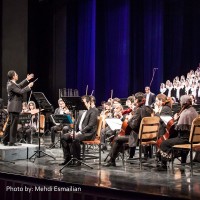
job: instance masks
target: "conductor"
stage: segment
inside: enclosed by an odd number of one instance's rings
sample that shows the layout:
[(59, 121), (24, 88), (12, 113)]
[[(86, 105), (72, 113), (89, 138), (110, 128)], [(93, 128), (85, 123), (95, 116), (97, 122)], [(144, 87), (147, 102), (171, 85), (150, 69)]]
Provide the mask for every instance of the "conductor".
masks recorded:
[(3, 141), (4, 145), (15, 146), (16, 144), (17, 127), (19, 120), (19, 115), (22, 110), (22, 108), (23, 94), (30, 91), (32, 86), (33, 86), (33, 82), (29, 82), (34, 76), (34, 74), (28, 74), (26, 79), (21, 82), (18, 85), (17, 83), (18, 79), (18, 75), (14, 70), (10, 70), (7, 75), (8, 75), (7, 89), (8, 97), (8, 103), (7, 108), (9, 115), (9, 117), (7, 125), (5, 130), (5, 134), (4, 139)]

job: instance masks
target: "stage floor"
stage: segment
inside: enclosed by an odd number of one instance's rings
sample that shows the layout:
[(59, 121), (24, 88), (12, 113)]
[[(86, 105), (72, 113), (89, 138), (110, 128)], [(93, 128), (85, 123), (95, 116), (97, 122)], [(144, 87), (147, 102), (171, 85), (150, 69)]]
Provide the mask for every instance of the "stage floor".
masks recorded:
[[(63, 161), (62, 152), (61, 148), (55, 148), (50, 150), (46, 148), (46, 152), (50, 155), (54, 156), (56, 160), (46, 156), (40, 158), (36, 158), (35, 162), (31, 162), (28, 160), (19, 160), (15, 161), (15, 164), (3, 162), (0, 161), (0, 173), (11, 174), (42, 179), (53, 180), (75, 184), (86, 186), (107, 188), (121, 191), (134, 192), (155, 195), (161, 195), (164, 197), (169, 197), (175, 199), (196, 199), (200, 198), (200, 168), (194, 165), (194, 173), (192, 177), (190, 175), (190, 171), (189, 166), (182, 167), (176, 163), (173, 174), (173, 172), (170, 165), (168, 172), (160, 172), (156, 171), (154, 160), (150, 160), (146, 163), (143, 164), (142, 170), (140, 170), (138, 160), (136, 160), (131, 164), (127, 161), (123, 167), (121, 159), (117, 160), (117, 167), (107, 167), (103, 166), (104, 162), (103, 161), (108, 153), (108, 151), (102, 153), (102, 164), (100, 167), (97, 160), (87, 160), (86, 163), (93, 167), (93, 170), (83, 165), (76, 167), (65, 167), (60, 174), (61, 166), (57, 165)], [(45, 145), (49, 145), (49, 136), (45, 136)]]

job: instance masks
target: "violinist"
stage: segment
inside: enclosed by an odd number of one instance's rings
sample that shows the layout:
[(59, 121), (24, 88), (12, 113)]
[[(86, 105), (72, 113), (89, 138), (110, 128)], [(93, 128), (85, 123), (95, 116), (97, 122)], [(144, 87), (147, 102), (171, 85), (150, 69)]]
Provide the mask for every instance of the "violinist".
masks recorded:
[[(17, 136), (20, 142), (22, 140), (24, 136), (23, 133), (25, 131), (28, 129), (29, 129), (29, 123), (26, 123), (22, 125), (23, 124), (19, 123), (17, 129)], [(28, 107), (28, 103), (27, 102), (23, 102), (22, 105), (22, 112), (20, 113), (30, 113)]]
[[(64, 134), (68, 132), (70, 128), (68, 125), (64, 126), (63, 124), (58, 124), (60, 125), (56, 125), (52, 127), (51, 128), (51, 145), (50, 143), (49, 148), (54, 148), (55, 146), (55, 136), (58, 131), (62, 131)], [(60, 98), (59, 100), (58, 98), (58, 103), (59, 107), (55, 110), (54, 114), (56, 115), (71, 114), (71, 113), (67, 107), (64, 101)]]
[[(180, 103), (182, 108), (182, 112), (177, 115), (177, 113), (174, 117), (175, 120), (177, 120), (177, 124), (175, 126), (175, 130), (177, 131), (178, 135), (177, 137), (168, 139), (163, 141), (160, 146), (161, 160), (161, 165), (156, 169), (159, 171), (166, 171), (167, 169), (167, 161), (170, 160), (172, 155), (171, 154), (172, 146), (179, 144), (189, 143), (189, 140), (190, 130), (192, 122), (198, 115), (197, 111), (192, 107), (192, 103), (191, 99), (189, 95), (182, 95), (180, 99)], [(182, 152), (181, 157), (181, 162), (185, 164), (186, 160), (188, 152)]]
[(28, 144), (31, 144), (32, 142), (32, 135), (36, 133), (38, 131), (39, 127), (39, 109), (36, 108), (36, 105), (34, 101), (29, 101), (28, 104), (28, 112), (31, 113), (32, 117), (31, 115), (31, 121), (30, 121), (28, 129), (24, 132), (26, 132), (26, 140)]
[(0, 98), (0, 136), (3, 136), (4, 128), (6, 126), (6, 122), (8, 118), (8, 114), (7, 110), (4, 109), (4, 103), (3, 99)]
[[(135, 96), (133, 95), (131, 96), (129, 96), (126, 101), (126, 105), (128, 108), (124, 110), (123, 110), (122, 114), (124, 118), (122, 126), (122, 130), (123, 128), (126, 129), (127, 125), (127, 121), (132, 118), (133, 115), (136, 108), (134, 101), (135, 101)], [(130, 160), (133, 159), (134, 155), (135, 155), (135, 151), (136, 147), (134, 146), (129, 146), (129, 158), (126, 160)]]
[(122, 151), (123, 145), (125, 143), (129, 142), (130, 147), (131, 146), (134, 146), (137, 142), (132, 140), (132, 139), (133, 138), (129, 139), (129, 135), (132, 135), (134, 132), (134, 135), (137, 135), (139, 131), (140, 124), (143, 117), (151, 116), (152, 110), (150, 107), (146, 106), (145, 105), (145, 97), (143, 93), (139, 92), (135, 94), (135, 102), (134, 102), (137, 108), (131, 117), (128, 121), (128, 127), (132, 130), (131, 133), (128, 133), (124, 135), (126, 136), (121, 136), (115, 137), (110, 153), (110, 159), (106, 164), (105, 166), (116, 166), (115, 160), (120, 152)]
[[(112, 139), (113, 139), (113, 138), (116, 134), (116, 130), (113, 130), (108, 126), (105, 127), (103, 127), (103, 130), (102, 128), (100, 135), (101, 133), (101, 135), (100, 139), (101, 137), (102, 150), (107, 150), (107, 139), (108, 141)], [(123, 117), (122, 113), (123, 109), (122, 105), (120, 104), (115, 104), (115, 109), (114, 107), (113, 114), (114, 118), (122, 119)], [(104, 116), (104, 122), (106, 118), (113, 118), (111, 114), (111, 112), (109, 112), (106, 117), (106, 115)], [(109, 102), (108, 103), (109, 105)]]

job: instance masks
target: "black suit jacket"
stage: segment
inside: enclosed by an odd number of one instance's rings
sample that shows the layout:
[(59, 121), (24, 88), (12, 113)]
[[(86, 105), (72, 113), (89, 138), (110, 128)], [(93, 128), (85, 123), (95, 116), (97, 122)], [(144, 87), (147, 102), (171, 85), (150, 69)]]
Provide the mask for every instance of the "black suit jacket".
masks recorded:
[(26, 79), (21, 82), (22, 83), (16, 84), (14, 82), (10, 81), (7, 82), (8, 101), (8, 103), (7, 108), (8, 112), (13, 112), (20, 113), (22, 110), (22, 108), (23, 94), (31, 90), (32, 89), (27, 86), (29, 82)]
[[(97, 124), (98, 110), (97, 108), (90, 108), (87, 112), (85, 117), (82, 123), (82, 129), (81, 133), (84, 134), (88, 133), (92, 134), (96, 132), (97, 128)], [(82, 115), (81, 114), (78, 118), (77, 127), (76, 125), (76, 130), (79, 131), (79, 125), (81, 118)]]
[[(156, 97), (154, 93), (150, 93), (149, 97), (148, 106), (151, 106), (155, 101), (155, 99)], [(145, 99), (147, 95), (148, 94), (145, 94)]]

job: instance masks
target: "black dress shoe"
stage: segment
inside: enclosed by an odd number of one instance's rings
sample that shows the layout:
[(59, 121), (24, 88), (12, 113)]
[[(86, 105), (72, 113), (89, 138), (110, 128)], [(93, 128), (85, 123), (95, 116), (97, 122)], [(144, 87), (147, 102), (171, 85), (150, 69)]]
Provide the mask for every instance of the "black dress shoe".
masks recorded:
[(78, 161), (74, 163), (73, 166), (81, 166), (81, 162)]
[(64, 162), (59, 164), (59, 166), (65, 165), (72, 159), (70, 158), (67, 159), (66, 158)]
[(11, 146), (19, 146), (16, 144), (11, 142), (10, 141), (8, 145)]
[(114, 162), (108, 161), (110, 162), (108, 162), (103, 166), (107, 166), (106, 167), (112, 166), (116, 167), (116, 163)]
[(167, 171), (167, 166), (166, 165), (162, 165), (158, 167), (157, 166), (157, 171)]

